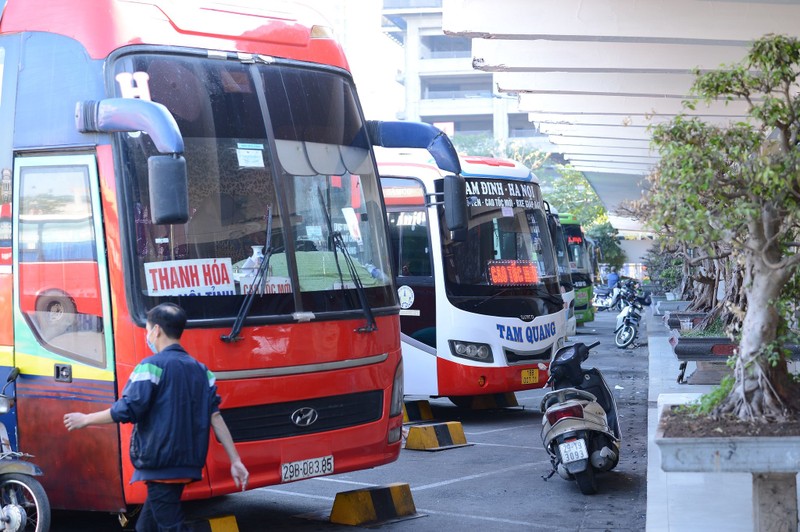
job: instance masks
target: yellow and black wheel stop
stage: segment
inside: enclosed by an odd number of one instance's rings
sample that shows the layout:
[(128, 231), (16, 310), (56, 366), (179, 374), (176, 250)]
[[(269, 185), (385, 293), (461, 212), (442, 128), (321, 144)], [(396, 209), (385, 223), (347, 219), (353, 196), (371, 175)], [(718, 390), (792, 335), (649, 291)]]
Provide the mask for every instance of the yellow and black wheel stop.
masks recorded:
[(338, 524), (358, 526), (363, 525), (373, 525), (420, 517), (425, 514), (418, 514), (412, 497), (409, 485), (405, 483), (396, 483), (388, 485), (337, 493), (330, 516), (330, 522)]
[(193, 532), (239, 532), (238, 525), (235, 516), (231, 515), (226, 516), (212, 517), (199, 520), (193, 520), (187, 524)]
[(427, 421), (434, 420), (429, 401), (425, 400), (416, 400), (414, 401), (405, 401), (403, 405), (403, 422), (405, 423), (421, 421)]
[(404, 449), (431, 451), (436, 451), (472, 445), (467, 443), (463, 430), (462, 423), (451, 421), (449, 422), (414, 425), (410, 426)]

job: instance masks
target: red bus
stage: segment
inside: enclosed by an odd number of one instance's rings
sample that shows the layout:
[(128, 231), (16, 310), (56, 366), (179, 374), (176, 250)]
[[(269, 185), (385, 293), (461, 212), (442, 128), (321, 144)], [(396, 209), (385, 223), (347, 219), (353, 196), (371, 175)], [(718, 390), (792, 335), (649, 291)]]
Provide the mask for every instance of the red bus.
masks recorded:
[[(127, 458), (131, 427), (110, 425), (68, 434), (61, 421), (65, 412), (99, 410), (118, 398), (135, 364), (149, 354), (144, 335), (145, 311), (168, 300), (182, 305), (190, 320), (181, 343), (216, 374), (223, 414), (250, 475), (250, 488), (378, 466), (398, 459), (401, 443), (403, 382), (397, 297), (388, 265), (387, 224), (370, 141), (388, 142), (402, 124), (387, 129), (364, 120), (343, 52), (326, 26), (313, 24), (313, 13), (299, 15), (263, 2), (173, 2), (165, 0), (8, 0), (0, 5), (0, 161), (3, 201), (11, 207), (2, 226), (6, 252), (0, 268), (0, 378), (18, 366), (17, 407), (0, 419), (9, 429), (13, 447), (35, 455), (52, 508), (123, 512), (145, 500), (144, 486), (129, 483), (133, 471)], [(184, 498), (204, 498), (235, 492), (224, 450), (213, 437), (203, 480), (189, 485)]]

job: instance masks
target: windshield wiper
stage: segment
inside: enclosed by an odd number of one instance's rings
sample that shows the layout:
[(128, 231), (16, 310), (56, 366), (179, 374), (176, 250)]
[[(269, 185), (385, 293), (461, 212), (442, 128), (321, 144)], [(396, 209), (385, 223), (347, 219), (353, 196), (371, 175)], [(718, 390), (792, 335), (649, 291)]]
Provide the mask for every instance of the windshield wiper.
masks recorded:
[(256, 293), (260, 288), (263, 281), (265, 273), (268, 269), (269, 262), (274, 250), (271, 244), (272, 224), (272, 206), (270, 205), (267, 212), (266, 247), (263, 254), (263, 258), (258, 268), (251, 284), (250, 292), (246, 294), (233, 325), (229, 334), (220, 336), (222, 340), (229, 343), (235, 341), (241, 340), (240, 333), (245, 319), (249, 313)]
[(318, 188), (318, 193), (319, 199), (325, 218), (328, 230), (333, 246), (334, 257), (342, 288), (344, 288), (344, 281), (338, 257), (337, 248), (342, 252), (352, 281), (355, 286), (358, 296), (361, 305), (367, 321), (366, 326), (355, 329), (356, 332), (363, 333), (372, 332), (377, 330), (377, 325), (370, 306), (367, 301), (365, 290), (356, 269), (352, 258), (348, 251), (342, 235), (340, 231), (334, 231), (330, 213), (329, 206), (325, 203), (321, 188)]
[(508, 292), (512, 289), (508, 288), (503, 288), (488, 297), (475, 301), (472, 307), (473, 310), (494, 299), (499, 296)]

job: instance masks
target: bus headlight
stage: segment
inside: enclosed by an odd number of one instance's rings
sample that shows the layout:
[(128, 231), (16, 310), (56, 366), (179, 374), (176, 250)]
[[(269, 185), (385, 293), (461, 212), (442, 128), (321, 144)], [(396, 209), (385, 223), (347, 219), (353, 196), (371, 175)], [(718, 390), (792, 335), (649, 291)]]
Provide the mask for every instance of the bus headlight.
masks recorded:
[(455, 340), (450, 340), (449, 343), (452, 354), (457, 357), (468, 359), (476, 361), (489, 363), (493, 362), (493, 356), (491, 348), (488, 344)]
[(402, 415), (404, 391), (404, 377), (403, 364), (402, 359), (399, 363), (395, 373), (392, 391), (389, 416), (392, 417)]

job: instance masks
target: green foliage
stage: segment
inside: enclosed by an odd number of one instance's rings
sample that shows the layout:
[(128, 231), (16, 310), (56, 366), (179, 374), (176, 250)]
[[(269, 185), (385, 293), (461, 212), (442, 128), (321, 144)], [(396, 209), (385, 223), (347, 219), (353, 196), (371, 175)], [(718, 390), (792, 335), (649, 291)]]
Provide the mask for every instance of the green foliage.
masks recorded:
[(777, 224), (777, 233), (772, 241), (787, 243), (793, 240), (800, 196), (792, 193), (798, 190), (798, 166), (797, 133), (800, 129), (800, 100), (797, 95), (795, 80), (800, 70), (800, 41), (789, 37), (772, 35), (757, 40), (741, 64), (726, 66), (722, 70), (699, 73), (692, 89), (694, 95), (701, 101), (745, 99), (750, 105), (751, 120), (722, 127), (706, 124), (696, 117), (678, 116), (670, 122), (655, 126), (652, 130), (654, 144), (662, 156), (657, 172), (651, 178), (652, 188), (647, 200), (652, 211), (648, 224), (658, 232), (665, 228), (673, 241), (709, 249), (711, 243), (726, 241), (741, 249), (746, 248), (754, 223)]
[(481, 156), (512, 159), (526, 166), (532, 170), (539, 168), (548, 159), (549, 154), (536, 149), (526, 142), (514, 139), (503, 142), (489, 135), (454, 135), (451, 139), (458, 153), (464, 155)]
[(725, 323), (722, 319), (718, 318), (702, 329), (693, 329), (685, 331), (681, 331), (681, 336), (686, 337), (721, 337), (728, 336)]
[(618, 232), (609, 222), (605, 222), (592, 226), (587, 232), (588, 237), (595, 241), (600, 250), (601, 256), (601, 262), (606, 263), (618, 269), (622, 267), (626, 260), (625, 254), (620, 246), (617, 238)]
[(580, 223), (585, 230), (590, 227), (607, 221), (607, 214), (605, 208), (594, 190), (581, 172), (568, 165), (555, 165), (560, 175), (556, 179), (543, 179), (543, 188), (550, 189), (545, 199), (562, 213), (571, 213)]
[(648, 250), (643, 259), (643, 263), (647, 267), (647, 271), (651, 282), (655, 283), (659, 283), (664, 291), (672, 291), (680, 285), (683, 273), (683, 265), (684, 259), (676, 253), (671, 253), (661, 248), (657, 243)]
[(709, 392), (700, 396), (697, 400), (681, 406), (677, 408), (679, 412), (693, 416), (706, 416), (712, 413), (716, 407), (726, 399), (733, 389), (735, 381), (731, 375), (726, 375), (721, 379), (720, 384), (716, 386)]

